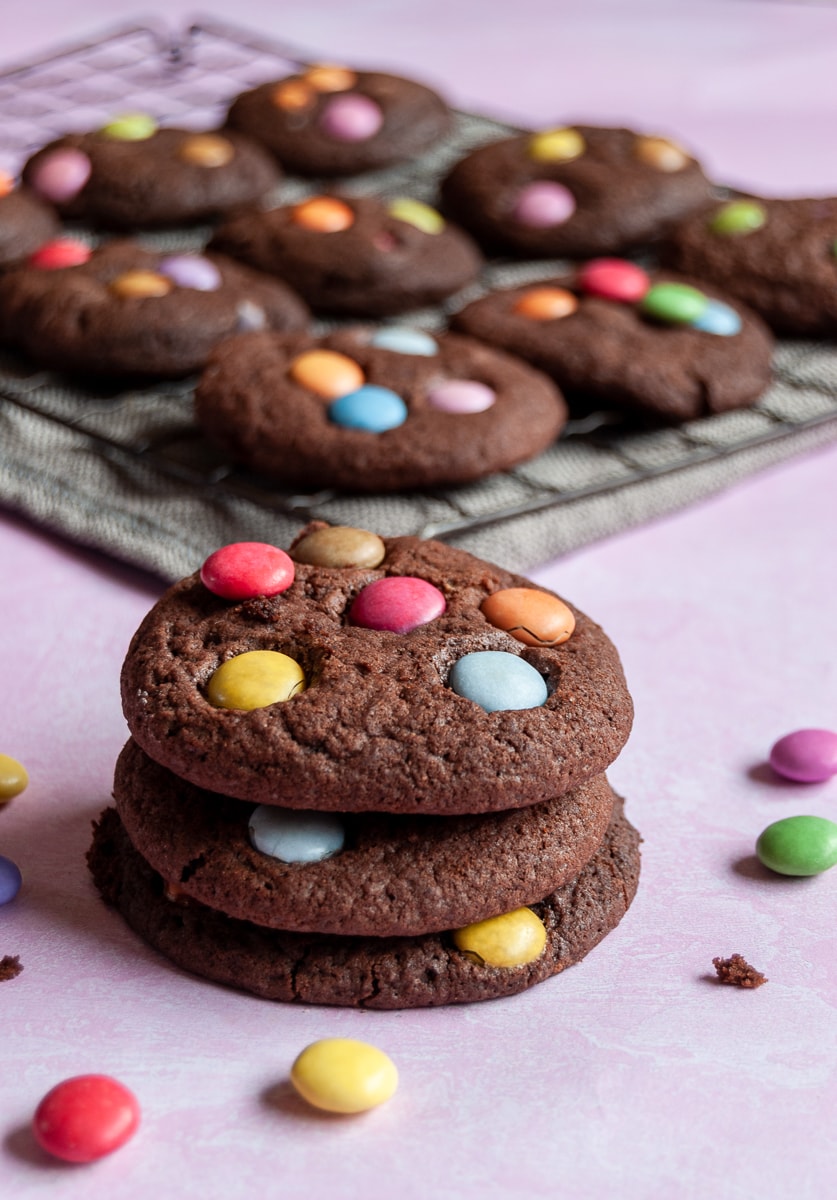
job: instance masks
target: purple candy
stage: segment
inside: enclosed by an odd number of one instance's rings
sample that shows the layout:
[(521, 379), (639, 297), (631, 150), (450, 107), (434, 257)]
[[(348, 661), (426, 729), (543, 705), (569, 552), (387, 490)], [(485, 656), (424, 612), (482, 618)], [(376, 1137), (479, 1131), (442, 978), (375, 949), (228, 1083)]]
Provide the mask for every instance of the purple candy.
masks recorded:
[(837, 774), (837, 732), (821, 729), (802, 729), (786, 735), (777, 741), (771, 749), (769, 761), (775, 771), (786, 778), (801, 782), (820, 782)]
[(455, 414), (470, 414), (485, 411), (495, 403), (496, 395), (493, 389), (482, 383), (471, 380), (449, 380), (433, 387), (427, 394), (427, 402), (430, 407), (439, 411)]
[(513, 215), (519, 223), (530, 227), (545, 228), (563, 223), (575, 212), (576, 204), (573, 194), (563, 185), (549, 181), (539, 181), (530, 184), (521, 190), (517, 198)]
[(349, 614), (352, 624), (366, 628), (404, 634), (438, 617), (445, 611), (446, 601), (441, 591), (427, 581), (412, 576), (393, 576), (379, 579), (369, 584), (359, 592), (353, 603)]
[(17, 894), (21, 886), (22, 879), (20, 870), (12, 860), (0, 855), (0, 906), (10, 902)]
[(334, 96), (323, 109), (319, 122), (321, 128), (324, 132), (338, 141), (349, 142), (363, 141), (375, 135), (380, 129), (383, 123), (383, 114), (379, 106), (368, 97), (355, 93), (347, 93)]
[(208, 259), (200, 255), (192, 254), (169, 256), (160, 261), (158, 269), (160, 273), (180, 287), (203, 291), (215, 291), (221, 286), (221, 274), (216, 265)]
[(81, 191), (90, 177), (92, 165), (88, 156), (79, 150), (70, 148), (56, 149), (45, 156), (33, 167), (29, 180), (32, 186), (41, 196), (54, 203), (58, 204), (70, 201)]

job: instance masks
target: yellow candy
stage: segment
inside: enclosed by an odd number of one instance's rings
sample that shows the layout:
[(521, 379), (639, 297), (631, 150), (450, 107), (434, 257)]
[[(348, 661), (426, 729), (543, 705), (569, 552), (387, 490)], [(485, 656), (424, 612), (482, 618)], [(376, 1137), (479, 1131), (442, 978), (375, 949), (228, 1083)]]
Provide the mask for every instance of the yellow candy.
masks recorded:
[(534, 134), (529, 141), (528, 147), (530, 158), (540, 162), (552, 162), (569, 161), (578, 157), (584, 153), (586, 147), (583, 137), (577, 130), (567, 127), (563, 127)]
[(305, 690), (306, 684), (304, 673), (296, 661), (279, 652), (262, 650), (246, 652), (226, 661), (212, 675), (207, 688), (208, 701), (215, 707), (248, 711), (284, 701)]
[(157, 131), (157, 124), (153, 117), (144, 113), (127, 113), (116, 117), (102, 128), (101, 133), (105, 136), (114, 140), (138, 141), (150, 138)]
[(28, 784), (28, 773), (22, 764), (8, 755), (0, 754), (0, 804), (7, 802), (25, 790)]
[(111, 291), (116, 295), (123, 298), (157, 298), (167, 295), (172, 289), (172, 282), (165, 277), (155, 272), (144, 270), (135, 270), (124, 273), (113, 280), (109, 286)]
[(440, 234), (445, 227), (445, 222), (442, 216), (433, 208), (419, 201), (407, 198), (401, 198), (391, 201), (388, 210), (391, 216), (415, 227), (428, 234)]
[(332, 1038), (314, 1042), (301, 1052), (292, 1066), (291, 1082), (302, 1097), (315, 1107), (331, 1112), (346, 1114), (364, 1112), (385, 1102), (395, 1093), (398, 1083), (397, 1069), (391, 1059), (377, 1047), (354, 1039)]
[(180, 146), (178, 153), (181, 160), (194, 165), (210, 168), (226, 165), (234, 156), (235, 150), (233, 145), (227, 138), (212, 134), (197, 134), (185, 139)]
[(531, 909), (524, 907), (508, 913), (466, 926), (453, 934), (453, 940), (458, 949), (475, 958), (482, 964), (499, 967), (514, 967), (535, 961), (543, 952), (546, 942), (546, 930), (542, 922)]

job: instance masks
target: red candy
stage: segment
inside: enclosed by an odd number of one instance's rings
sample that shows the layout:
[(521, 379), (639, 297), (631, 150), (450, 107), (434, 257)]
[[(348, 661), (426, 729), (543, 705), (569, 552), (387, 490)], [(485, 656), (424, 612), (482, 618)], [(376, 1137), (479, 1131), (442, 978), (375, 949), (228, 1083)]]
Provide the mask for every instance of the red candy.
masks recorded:
[(435, 586), (420, 578), (407, 576), (394, 576), (380, 579), (364, 587), (354, 600), (349, 614), (351, 622), (355, 625), (370, 629), (390, 631), (401, 634), (406, 633), (440, 616), (446, 609), (445, 597)]
[(70, 238), (60, 238), (45, 243), (29, 257), (29, 265), (40, 269), (51, 270), (81, 265), (90, 259), (92, 251), (88, 246), (78, 240)]
[(578, 276), (578, 283), (582, 290), (591, 295), (606, 299), (629, 303), (633, 303), (641, 299), (651, 286), (647, 273), (635, 264), (626, 260), (611, 258), (602, 258), (589, 261), (581, 269)]
[(103, 1075), (81, 1075), (66, 1080), (54, 1087), (41, 1101), (34, 1116), (33, 1128), (36, 1139), (45, 1151), (68, 1162), (83, 1163), (94, 1161), (118, 1149), (132, 1137), (139, 1125), (140, 1111), (136, 1098), (126, 1087), (113, 1078)]
[(272, 596), (284, 591), (293, 583), (295, 570), (293, 560), (280, 548), (268, 544), (253, 542), (242, 542), (228, 545), (211, 554), (205, 561), (200, 571), (201, 580), (208, 590), (225, 599), (239, 601), (261, 596)]

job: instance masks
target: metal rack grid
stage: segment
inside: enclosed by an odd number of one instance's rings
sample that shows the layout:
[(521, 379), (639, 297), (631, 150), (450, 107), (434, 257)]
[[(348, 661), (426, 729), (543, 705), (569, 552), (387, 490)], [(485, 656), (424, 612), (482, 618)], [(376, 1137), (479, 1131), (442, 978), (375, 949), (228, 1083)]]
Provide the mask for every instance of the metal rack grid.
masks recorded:
[[(27, 439), (26, 423), (47, 422), (101, 458), (136, 462), (165, 478), (177, 480), (196, 495), (236, 497), (298, 523), (316, 517), (338, 523), (356, 523), (359, 510), (368, 524), (380, 509), (375, 527), (386, 533), (411, 533), (453, 539), (527, 515), (549, 514), (597, 497), (619, 505), (623, 490), (746, 454), (754, 465), (788, 454), (815, 441), (837, 437), (837, 358), (828, 346), (785, 342), (777, 349), (774, 382), (757, 406), (663, 430), (629, 424), (623, 414), (599, 412), (571, 421), (558, 443), (531, 462), (468, 487), (362, 500), (329, 492), (295, 496), (235, 467), (205, 443), (191, 418), (193, 380), (125, 391), (104, 391), (38, 371), (9, 356), (0, 360), (0, 419), (17, 425), (18, 438)], [(66, 131), (96, 128), (117, 111), (144, 110), (163, 123), (198, 129), (217, 125), (233, 95), (266, 79), (294, 71), (310, 58), (295, 48), (213, 22), (203, 22), (178, 37), (152, 26), (125, 28), (0, 74), (0, 166), (15, 171), (36, 147)], [(465, 150), (511, 129), (476, 114), (459, 113), (450, 139), (418, 162), (348, 181), (344, 186), (355, 193), (410, 194), (433, 202), (438, 178)], [(451, 310), (486, 288), (549, 276), (560, 264), (492, 261), (477, 287), (453, 300)], [(159, 247), (200, 248), (209, 230), (166, 231), (141, 239)], [(318, 188), (317, 182), (287, 179), (274, 199), (285, 203)], [(414, 314), (415, 322), (430, 330), (444, 326), (448, 312), (444, 307)], [(93, 230), (75, 231), (95, 242)]]

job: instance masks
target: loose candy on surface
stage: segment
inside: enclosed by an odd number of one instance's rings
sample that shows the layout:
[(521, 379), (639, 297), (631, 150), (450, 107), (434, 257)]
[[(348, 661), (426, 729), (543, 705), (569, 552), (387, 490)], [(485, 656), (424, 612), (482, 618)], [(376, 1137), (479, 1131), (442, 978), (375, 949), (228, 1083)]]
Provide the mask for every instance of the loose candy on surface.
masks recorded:
[(533, 588), (510, 588), (495, 592), (482, 603), (481, 610), (491, 625), (504, 630), (523, 643), (531, 646), (558, 645), (569, 639), (575, 629), (575, 617), (567, 605), (557, 597)]
[(806, 728), (787, 734), (774, 743), (770, 751), (769, 762), (775, 771), (786, 778), (800, 782), (818, 782), (828, 779), (837, 773), (837, 732), (815, 728)]
[(398, 1083), (397, 1069), (389, 1056), (375, 1046), (354, 1039), (334, 1038), (320, 1040), (306, 1047), (295, 1060), (291, 1072), (291, 1080), (298, 1093), (313, 1106), (330, 1112), (348, 1114), (364, 1112), (389, 1100), (396, 1091)]
[(296, 661), (281, 652), (265, 650), (243, 652), (225, 662), (212, 675), (207, 686), (207, 698), (214, 707), (249, 711), (285, 701), (305, 690), (306, 682), (303, 670)]
[(140, 1110), (136, 1098), (130, 1090), (113, 1078), (105, 1075), (89, 1074), (70, 1078), (57, 1085), (40, 1101), (33, 1120), (33, 1131), (38, 1142), (46, 1152), (65, 1161), (76, 1163), (92, 1162), (117, 1150), (133, 1136), (139, 1126)]
[(524, 292), (514, 303), (513, 312), (533, 320), (546, 320), (563, 319), (578, 310), (578, 301), (573, 293), (563, 288), (547, 287), (537, 287)]
[(423, 232), (433, 235), (439, 234), (444, 230), (446, 223), (444, 219), (437, 210), (422, 202), (409, 198), (395, 198), (388, 206), (388, 212), (390, 216), (413, 226)]
[(220, 270), (210, 259), (198, 254), (183, 254), (169, 256), (161, 260), (158, 265), (159, 273), (178, 286), (200, 291), (213, 291), (218, 289), (222, 282)]
[(637, 137), (634, 148), (634, 153), (638, 160), (652, 167), (665, 173), (672, 173), (683, 169), (689, 161), (689, 157), (681, 147), (667, 138), (645, 135)]
[(115, 117), (103, 127), (100, 132), (104, 136), (112, 140), (129, 141), (137, 141), (146, 140), (154, 135), (158, 128), (157, 123), (153, 117), (146, 113), (126, 113)]
[(513, 210), (514, 219), (523, 225), (534, 228), (546, 228), (562, 224), (572, 216), (576, 207), (575, 198), (569, 189), (560, 184), (549, 181), (538, 181), (528, 185), (519, 192)]
[(693, 324), (701, 318), (707, 308), (709, 301), (706, 295), (690, 285), (673, 282), (661, 282), (653, 285), (641, 300), (640, 307), (643, 313), (659, 321), (669, 324)]
[(365, 381), (364, 372), (357, 362), (345, 355), (334, 351), (317, 349), (302, 353), (295, 358), (290, 365), (289, 374), (294, 381), (322, 398), (332, 400), (356, 391), (362, 387)]
[(28, 785), (28, 774), (25, 767), (20, 762), (8, 755), (0, 753), (0, 804), (7, 802), (24, 791)]
[(764, 206), (754, 201), (744, 200), (730, 201), (714, 214), (709, 223), (710, 230), (717, 234), (731, 236), (746, 234), (762, 227), (768, 218)]
[(30, 177), (31, 185), (38, 194), (56, 204), (65, 203), (75, 198), (89, 180), (92, 170), (91, 158), (78, 149), (67, 147), (56, 149), (48, 153), (32, 166)]
[(355, 598), (350, 609), (349, 618), (352, 624), (365, 628), (404, 634), (435, 619), (444, 613), (446, 606), (445, 597), (441, 591), (428, 581), (413, 576), (390, 576), (372, 582), (362, 589)]
[(334, 526), (314, 531), (305, 537), (293, 548), (292, 555), (297, 562), (331, 568), (355, 567), (374, 568), (382, 563), (386, 555), (386, 548), (382, 539), (377, 535), (368, 531), (346, 526)]
[(637, 302), (645, 296), (651, 286), (648, 274), (636, 264), (624, 259), (608, 258), (590, 260), (579, 271), (578, 284), (587, 294), (606, 299), (628, 303)]
[(20, 870), (12, 860), (0, 854), (0, 906), (10, 902), (16, 897), (22, 884), (22, 878)]
[(249, 834), (252, 845), (262, 853), (286, 863), (315, 863), (329, 858), (342, 851), (345, 841), (345, 829), (342, 820), (338, 814), (284, 809), (262, 804), (254, 810), (249, 819)]
[(487, 712), (528, 709), (541, 706), (546, 701), (548, 694), (546, 682), (539, 672), (524, 659), (504, 651), (477, 651), (464, 656), (451, 667), (448, 683), (455, 693), (478, 704)]
[(92, 251), (85, 243), (73, 238), (58, 238), (45, 243), (29, 257), (28, 262), (30, 266), (40, 269), (49, 270), (61, 269), (74, 266), (81, 265), (90, 259)]
[(524, 965), (534, 961), (542, 954), (546, 944), (546, 930), (542, 921), (530, 908), (522, 907), (512, 912), (475, 923), (453, 932), (453, 940), (458, 949), (474, 957), (487, 966), (506, 968)]
[(160, 298), (172, 292), (172, 282), (160, 273), (147, 270), (135, 270), (126, 272), (112, 280), (109, 286), (111, 292), (121, 298), (130, 299)]
[(228, 138), (213, 134), (196, 134), (183, 141), (178, 151), (178, 155), (182, 161), (195, 165), (208, 168), (213, 168), (225, 165), (231, 161), (235, 154), (235, 148)]
[(336, 424), (346, 428), (373, 433), (380, 433), (401, 426), (408, 417), (408, 409), (403, 399), (390, 389), (376, 385), (364, 385), (356, 390), (340, 396), (332, 402), (328, 409), (329, 418)]
[(756, 852), (759, 859), (765, 866), (780, 874), (803, 877), (817, 875), (837, 864), (837, 824), (825, 818), (815, 816), (802, 815), (782, 819), (769, 825), (757, 839)]
[(317, 196), (308, 199), (294, 206), (291, 214), (293, 222), (303, 228), (317, 232), (338, 232), (351, 228), (355, 219), (354, 211), (349, 205), (333, 197)]
[(231, 543), (217, 550), (206, 559), (200, 570), (200, 579), (209, 591), (223, 598), (238, 601), (261, 596), (272, 596), (285, 591), (293, 582), (295, 571), (293, 561), (284, 550), (269, 544), (253, 542)]
[(742, 320), (737, 311), (729, 305), (710, 298), (701, 315), (692, 322), (692, 328), (718, 336), (735, 336), (742, 330)]
[(381, 128), (384, 120), (383, 113), (379, 105), (369, 97), (354, 93), (340, 93), (328, 102), (319, 117), (319, 125), (323, 132), (338, 141), (351, 143), (365, 141), (377, 134)]
[(453, 414), (472, 414), (485, 411), (493, 406), (496, 401), (496, 394), (493, 389), (478, 381), (472, 380), (447, 380), (437, 384), (428, 391), (426, 398), (428, 406), (438, 411)]
[(528, 148), (529, 155), (533, 160), (543, 162), (556, 162), (573, 160), (584, 153), (586, 146), (583, 136), (577, 130), (570, 127), (563, 127), (536, 133), (529, 139)]
[(391, 326), (379, 329), (373, 334), (369, 344), (377, 348), (384, 349), (399, 353), (429, 357), (434, 356), (438, 353), (438, 345), (433, 337), (421, 330), (398, 326)]

